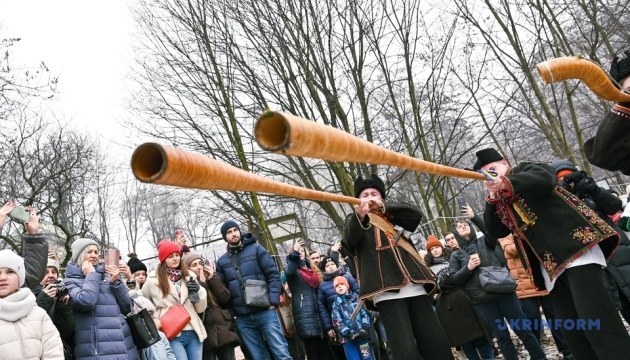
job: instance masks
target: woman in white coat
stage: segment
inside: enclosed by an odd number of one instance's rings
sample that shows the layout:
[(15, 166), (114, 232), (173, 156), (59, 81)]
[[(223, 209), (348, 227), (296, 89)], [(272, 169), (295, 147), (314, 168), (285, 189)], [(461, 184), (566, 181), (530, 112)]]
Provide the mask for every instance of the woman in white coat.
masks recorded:
[(64, 355), (62, 342), (58, 331), (46, 311), (37, 306), (35, 296), (28, 288), (20, 288), (24, 284), (25, 276), (24, 259), (9, 250), (1, 250), (0, 255), (0, 334), (0, 354), (1, 359), (24, 360), (39, 359), (64, 360)]

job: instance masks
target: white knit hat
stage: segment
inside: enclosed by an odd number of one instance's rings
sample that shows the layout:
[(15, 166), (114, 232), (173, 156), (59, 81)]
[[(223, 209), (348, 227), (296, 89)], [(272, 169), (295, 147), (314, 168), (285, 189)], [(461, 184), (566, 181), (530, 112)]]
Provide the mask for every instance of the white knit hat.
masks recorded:
[(76, 240), (72, 243), (71, 248), (72, 254), (71, 261), (75, 263), (75, 264), (80, 266), (81, 264), (76, 264), (76, 263), (80, 255), (88, 246), (92, 245), (99, 246), (99, 244), (94, 240), (86, 238), (81, 238)]
[(23, 286), (25, 279), (25, 274), (24, 259), (12, 251), (10, 250), (2, 250), (0, 253), (0, 268), (7, 268), (11, 269), (18, 275), (19, 283), (19, 287)]
[(47, 267), (54, 267), (59, 273), (59, 269), (60, 265), (59, 262), (53, 259), (49, 258), (48, 257), (47, 263)]

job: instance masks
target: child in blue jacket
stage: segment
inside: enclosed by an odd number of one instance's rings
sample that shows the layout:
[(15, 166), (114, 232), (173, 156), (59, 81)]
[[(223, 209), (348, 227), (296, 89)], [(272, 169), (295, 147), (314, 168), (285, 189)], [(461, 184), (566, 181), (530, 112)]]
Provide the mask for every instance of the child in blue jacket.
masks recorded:
[(339, 332), (345, 353), (348, 360), (372, 360), (372, 351), (370, 347), (368, 330), (371, 322), (369, 314), (365, 308), (360, 309), (356, 317), (353, 322), (351, 317), (358, 304), (358, 295), (349, 290), (350, 286), (346, 278), (342, 276), (339, 276), (334, 279), (334, 289), (338, 296), (335, 301), (332, 308), (332, 320), (334, 328)]

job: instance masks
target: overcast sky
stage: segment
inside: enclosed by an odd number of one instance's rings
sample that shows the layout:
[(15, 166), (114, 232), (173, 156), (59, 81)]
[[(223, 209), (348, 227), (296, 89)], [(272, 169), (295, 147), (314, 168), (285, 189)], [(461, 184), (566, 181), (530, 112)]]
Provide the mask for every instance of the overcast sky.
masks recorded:
[(120, 144), (121, 128), (118, 121), (121, 117), (123, 100), (128, 92), (125, 81), (131, 61), (131, 44), (133, 40), (133, 20), (126, 1), (120, 0), (97, 1), (73, 0), (0, 0), (0, 38), (22, 38), (11, 49), (11, 63), (13, 67), (38, 67), (42, 61), (47, 65), (53, 76), (59, 76), (57, 115), (66, 121), (71, 120), (73, 125), (101, 138), (101, 142), (105, 144), (105, 140), (114, 140)]
[[(37, 68), (43, 60), (54, 76), (59, 77), (57, 101), (53, 108), (57, 116), (97, 138), (109, 153), (121, 158), (123, 164), (128, 162), (133, 148), (137, 145), (130, 142), (124, 129), (119, 122), (124, 113), (124, 100), (128, 93), (126, 80), (132, 60), (132, 48), (134, 23), (126, 1), (120, 0), (97, 1), (75, 0), (0, 0), (0, 39), (21, 38), (10, 50), (10, 63), (13, 68)], [(154, 252), (147, 242), (139, 247), (140, 258)], [(119, 239), (121, 229), (113, 229), (112, 240)], [(120, 248), (126, 247), (123, 240)]]

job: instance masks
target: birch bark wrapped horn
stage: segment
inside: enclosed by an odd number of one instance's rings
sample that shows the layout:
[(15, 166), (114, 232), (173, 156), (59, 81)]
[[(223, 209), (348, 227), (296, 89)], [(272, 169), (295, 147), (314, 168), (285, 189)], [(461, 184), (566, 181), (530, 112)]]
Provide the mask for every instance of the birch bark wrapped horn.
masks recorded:
[(313, 158), (329, 161), (364, 163), (392, 166), (438, 175), (449, 176), (482, 180), (486, 180), (485, 175), (475, 172), (451, 167), (422, 160), (388, 150), (336, 128), (298, 117), (287, 113), (267, 111), (260, 116), (256, 122), (254, 131), (256, 140), (260, 147), (265, 150), (288, 155)]
[(168, 146), (154, 143), (146, 143), (137, 147), (132, 156), (131, 165), (135, 177), (141, 182), (205, 190), (243, 191), (281, 195), (310, 200), (360, 204), (360, 200), (353, 197), (319, 191), (282, 183), (257, 175), (207, 157)]
[(630, 102), (630, 94), (624, 92), (615, 87), (607, 73), (597, 64), (590, 60), (579, 57), (570, 56), (572, 57), (561, 57), (545, 61), (536, 65), (538, 72), (546, 84), (549, 84), (569, 79), (579, 79), (600, 98), (611, 101), (618, 102)]

